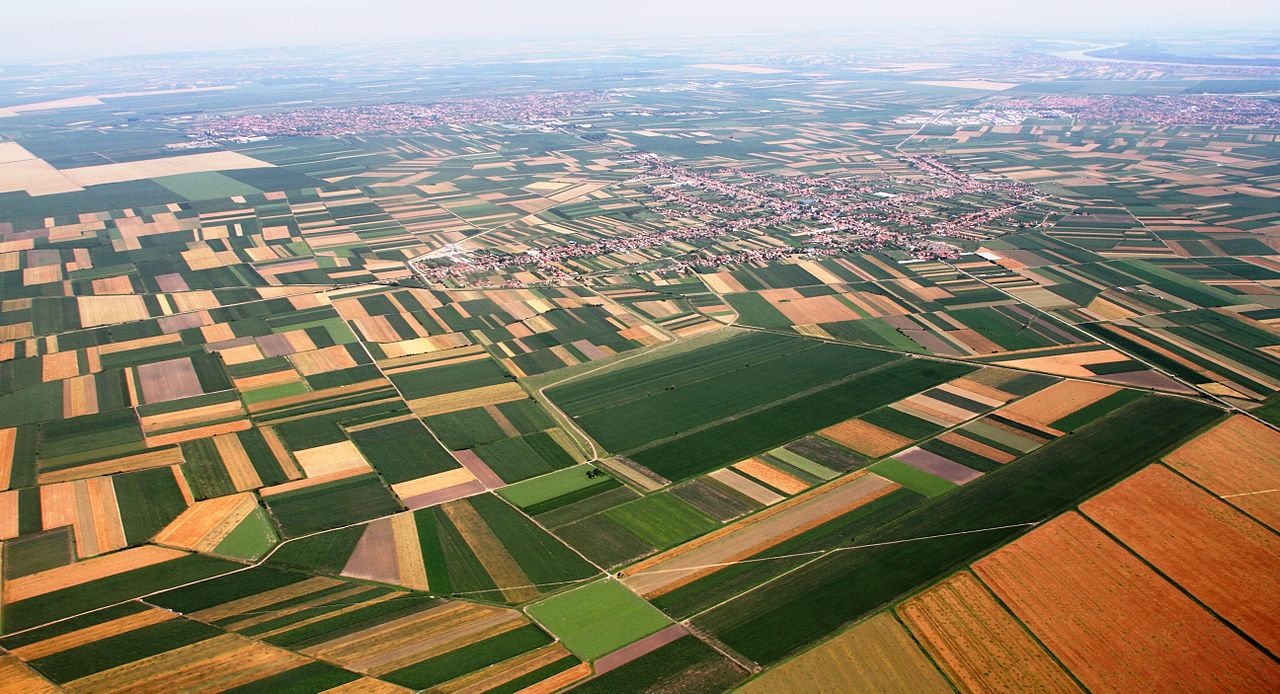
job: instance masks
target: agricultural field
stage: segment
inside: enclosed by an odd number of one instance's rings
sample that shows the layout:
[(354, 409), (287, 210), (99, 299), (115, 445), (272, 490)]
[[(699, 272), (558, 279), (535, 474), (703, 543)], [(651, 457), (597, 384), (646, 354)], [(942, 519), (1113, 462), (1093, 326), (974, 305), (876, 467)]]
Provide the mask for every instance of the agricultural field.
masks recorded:
[(630, 44), (286, 48), (0, 67), (0, 689), (31, 691), (443, 692), (1000, 691), (1280, 690), (1280, 138), (1280, 74), (1274, 42), (1234, 41), (1235, 58), (1184, 43), (1117, 46), (951, 36), (923, 47), (917, 39), (693, 42), (672, 50)]

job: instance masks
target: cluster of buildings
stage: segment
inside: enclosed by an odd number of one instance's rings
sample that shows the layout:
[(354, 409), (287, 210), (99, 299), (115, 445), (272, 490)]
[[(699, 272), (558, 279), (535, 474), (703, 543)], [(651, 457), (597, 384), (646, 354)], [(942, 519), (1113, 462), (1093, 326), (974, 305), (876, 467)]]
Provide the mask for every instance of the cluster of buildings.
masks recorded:
[(553, 121), (582, 111), (586, 104), (601, 101), (604, 91), (577, 91), (441, 102), (433, 104), (394, 103), (338, 108), (319, 107), (276, 112), (217, 116), (200, 121), (193, 125), (191, 136), (194, 140), (208, 142), (243, 141), (254, 138), (301, 136), (344, 136), (373, 133), (400, 134), (437, 126), (485, 122), (495, 122), (525, 124)]
[(1028, 98), (1007, 99), (979, 107), (942, 113), (905, 116), (894, 121), (903, 125), (933, 125), (957, 127), (996, 125), (1020, 125), (1031, 120), (1054, 120), (1069, 119), (1104, 122), (1125, 122), (1162, 125), (1273, 125), (1280, 121), (1280, 103), (1246, 96), (1213, 94), (1209, 95), (1157, 95), (1147, 96), (1125, 95), (1057, 95)]
[[(799, 177), (779, 178), (735, 171), (732, 178), (688, 169), (651, 154), (633, 154), (628, 158), (645, 166), (645, 173), (633, 182), (656, 178), (669, 182), (651, 189), (663, 204), (657, 210), (671, 221), (693, 216), (710, 217), (714, 220), (699, 224), (676, 223), (673, 227), (641, 234), (545, 247), (518, 255), (492, 250), (454, 254), (438, 262), (418, 262), (414, 268), (428, 281), (456, 280), (515, 268), (537, 268), (541, 277), (552, 279), (573, 279), (564, 262), (579, 258), (632, 253), (677, 242), (706, 240), (797, 222), (822, 227), (805, 235), (803, 245), (771, 245), (725, 252), (689, 255), (674, 261), (676, 271), (729, 264), (769, 262), (791, 254), (822, 255), (882, 249), (900, 249), (920, 258), (951, 259), (959, 254), (955, 247), (927, 236), (965, 236), (970, 228), (1002, 218), (1036, 196), (1031, 186), (1011, 180), (977, 178), (957, 170), (933, 157), (908, 157), (908, 164), (922, 175), (908, 183), (918, 191), (884, 195), (884, 185)], [(939, 221), (922, 218), (918, 210), (924, 202), (980, 194), (996, 194), (1008, 203)]]

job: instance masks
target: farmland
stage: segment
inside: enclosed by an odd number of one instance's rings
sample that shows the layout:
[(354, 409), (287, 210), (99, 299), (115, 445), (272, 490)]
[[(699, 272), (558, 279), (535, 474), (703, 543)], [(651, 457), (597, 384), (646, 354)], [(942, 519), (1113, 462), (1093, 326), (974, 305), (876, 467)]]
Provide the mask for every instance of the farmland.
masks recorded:
[(865, 43), (828, 36), (808, 44), (757, 38), (659, 48), (643, 42), (288, 48), (0, 66), (0, 681), (26, 691), (464, 691), (535, 692), (1280, 690), (1280, 500), (1280, 75), (1273, 43), (1239, 38), (1234, 59), (1192, 42), (1065, 51), (1052, 40), (881, 37)]

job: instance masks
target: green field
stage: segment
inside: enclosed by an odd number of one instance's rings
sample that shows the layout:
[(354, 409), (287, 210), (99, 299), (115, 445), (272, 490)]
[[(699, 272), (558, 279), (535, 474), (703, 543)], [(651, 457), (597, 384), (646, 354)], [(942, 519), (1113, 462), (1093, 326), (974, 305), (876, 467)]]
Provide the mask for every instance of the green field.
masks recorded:
[[(849, 544), (871, 544), (979, 530), (983, 532), (872, 547), (854, 552), (836, 553), (700, 616), (695, 623), (757, 662), (772, 663), (848, 622), (866, 615), (915, 588), (934, 581), (986, 551), (1026, 532), (1027, 524), (1046, 520), (1138, 469), (1221, 415), (1220, 410), (1187, 400), (1148, 396), (1003, 468), (937, 498), (893, 522), (852, 537)], [(841, 587), (856, 584), (859, 590), (851, 592)], [(839, 591), (841, 600), (830, 598)]]
[(613, 580), (604, 580), (571, 590), (530, 606), (528, 614), (562, 640), (567, 648), (583, 660), (593, 660), (668, 626), (671, 622), (658, 610)]
[(496, 493), (533, 515), (556, 508), (577, 499), (588, 497), (611, 488), (617, 487), (619, 483), (607, 474), (589, 478), (586, 473), (597, 470), (595, 466), (588, 464), (581, 464), (551, 473), (529, 480), (504, 487)]

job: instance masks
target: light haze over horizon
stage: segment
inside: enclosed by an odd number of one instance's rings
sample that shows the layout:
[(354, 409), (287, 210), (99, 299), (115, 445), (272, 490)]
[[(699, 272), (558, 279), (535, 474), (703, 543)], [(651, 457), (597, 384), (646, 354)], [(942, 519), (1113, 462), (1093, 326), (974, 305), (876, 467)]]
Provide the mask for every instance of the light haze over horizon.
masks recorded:
[(674, 36), (823, 31), (832, 34), (912, 30), (992, 33), (1093, 34), (1280, 31), (1280, 10), (1273, 0), (1216, 0), (1210, 3), (1187, 0), (1084, 0), (1052, 4), (1023, 0), (926, 0), (892, 4), (851, 0), (646, 0), (637, 3), (602, 0), (478, 0), (441, 6), (421, 0), (217, 0), (200, 4), (162, 0), (51, 0), (45, 3), (9, 7), (0, 15), (8, 31), (0, 49), (0, 62), (19, 63), (124, 55), (279, 46), (368, 43), (425, 39), (548, 39), (594, 36)]

